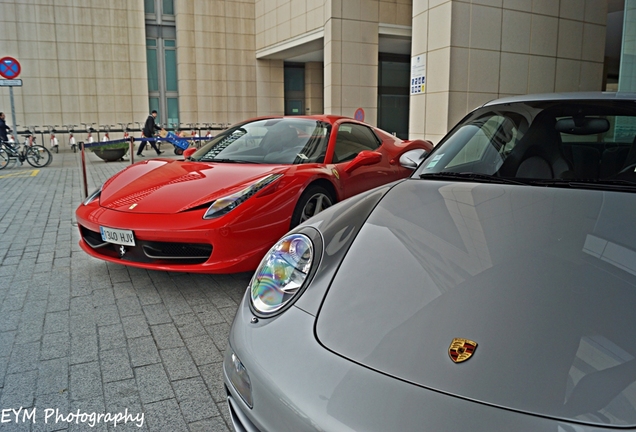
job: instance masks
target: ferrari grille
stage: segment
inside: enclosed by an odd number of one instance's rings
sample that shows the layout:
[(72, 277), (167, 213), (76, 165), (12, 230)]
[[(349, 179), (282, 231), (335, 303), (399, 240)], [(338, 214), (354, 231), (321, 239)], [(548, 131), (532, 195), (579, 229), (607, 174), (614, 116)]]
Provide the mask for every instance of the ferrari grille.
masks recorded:
[(150, 263), (191, 264), (200, 264), (205, 262), (210, 258), (212, 251), (212, 245), (208, 244), (192, 243), (164, 242), (157, 242), (136, 240), (136, 246), (126, 246), (123, 254), (120, 246), (103, 241), (100, 233), (90, 230), (85, 227), (80, 225), (80, 229), (83, 240), (98, 254), (113, 258), (118, 258), (123, 261)]

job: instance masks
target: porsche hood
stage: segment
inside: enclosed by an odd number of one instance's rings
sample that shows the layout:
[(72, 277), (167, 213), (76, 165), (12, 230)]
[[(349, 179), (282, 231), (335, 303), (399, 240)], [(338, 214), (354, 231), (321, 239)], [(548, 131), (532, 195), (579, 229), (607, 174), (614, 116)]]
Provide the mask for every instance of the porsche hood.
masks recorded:
[(269, 174), (284, 172), (280, 167), (269, 165), (243, 165), (218, 163), (214, 164), (208, 163), (154, 159), (132, 165), (111, 178), (104, 184), (100, 198), (100, 206), (123, 212), (172, 214), (209, 204), (216, 199), (241, 190)]
[(411, 180), (399, 184), (384, 196), (362, 227), (336, 274), (316, 320), (316, 335), (323, 345), (337, 354), (382, 373), (433, 390), (495, 406), (548, 417), (596, 425), (625, 427), (636, 425), (636, 226), (632, 223), (636, 205), (632, 194), (600, 191)]

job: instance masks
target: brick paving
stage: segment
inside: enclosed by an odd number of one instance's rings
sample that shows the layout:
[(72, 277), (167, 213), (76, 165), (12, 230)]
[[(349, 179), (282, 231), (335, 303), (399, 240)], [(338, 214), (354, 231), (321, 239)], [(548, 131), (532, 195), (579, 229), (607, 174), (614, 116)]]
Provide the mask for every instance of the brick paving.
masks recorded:
[[(251, 275), (202, 275), (148, 271), (105, 262), (88, 257), (78, 246), (79, 235), (73, 212), (83, 199), (78, 155), (63, 146), (50, 165), (36, 172), (28, 165), (9, 167), (0, 171), (0, 411), (0, 430), (39, 431), (75, 430), (232, 431), (221, 377), (223, 352), (234, 313)], [(104, 162), (87, 152), (89, 192), (130, 162)], [(127, 423), (106, 422), (106, 414), (124, 413), (132, 414)], [(100, 422), (91, 427), (89, 417), (75, 418), (78, 412), (104, 414)], [(131, 419), (142, 413), (144, 417), (143, 427)], [(171, 150), (164, 148), (167, 156), (175, 158)], [(154, 151), (145, 151), (146, 157), (154, 157)], [(12, 410), (19, 410), (18, 422)]]

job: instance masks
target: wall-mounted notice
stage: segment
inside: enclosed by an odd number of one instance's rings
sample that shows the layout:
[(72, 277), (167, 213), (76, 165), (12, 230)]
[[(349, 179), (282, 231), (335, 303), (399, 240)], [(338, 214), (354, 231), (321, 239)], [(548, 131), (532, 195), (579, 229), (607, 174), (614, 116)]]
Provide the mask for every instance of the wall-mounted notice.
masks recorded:
[(420, 55), (412, 57), (411, 62), (411, 88), (410, 95), (425, 93), (426, 81), (426, 59), (425, 55)]

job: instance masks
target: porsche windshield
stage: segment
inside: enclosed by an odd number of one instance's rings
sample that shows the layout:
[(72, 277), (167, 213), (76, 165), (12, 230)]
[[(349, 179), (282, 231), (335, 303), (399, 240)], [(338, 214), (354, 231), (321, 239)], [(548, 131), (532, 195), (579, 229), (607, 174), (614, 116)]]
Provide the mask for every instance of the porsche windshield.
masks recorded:
[(196, 161), (213, 162), (283, 164), (322, 163), (325, 155), (331, 127), (328, 123), (309, 119), (279, 119), (271, 119), (259, 120), (239, 125), (225, 131), (206, 144), (192, 155), (191, 159)]
[(636, 186), (636, 112), (633, 102), (628, 100), (565, 100), (555, 101), (524, 102), (487, 106), (474, 111), (452, 130), (427, 158), (415, 173), (413, 177), (444, 180), (463, 176), (475, 181), (510, 179), (523, 184), (539, 184), (544, 186), (587, 187), (621, 188)]

